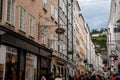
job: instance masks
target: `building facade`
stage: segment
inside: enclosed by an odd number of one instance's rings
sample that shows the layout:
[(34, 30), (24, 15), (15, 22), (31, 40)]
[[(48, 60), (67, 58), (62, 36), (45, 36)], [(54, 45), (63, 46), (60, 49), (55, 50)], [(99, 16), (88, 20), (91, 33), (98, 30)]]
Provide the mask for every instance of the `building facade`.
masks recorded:
[[(94, 45), (90, 39), (90, 35), (89, 30), (87, 25), (86, 27), (85, 21), (82, 15), (78, 13), (81, 11), (78, 1), (72, 0), (25, 0), (27, 1), (21, 0), (0, 0), (0, 50), (1, 54), (0, 59), (0, 80), (40, 80), (42, 76), (48, 77), (48, 72), (53, 72), (53, 77), (57, 77), (56, 76), (61, 74), (66, 79), (68, 79), (68, 75), (69, 75), (73, 76), (75, 72), (81, 73), (86, 71), (87, 67), (85, 63), (89, 61), (91, 64), (95, 65), (95, 54)], [(64, 29), (66, 31), (62, 34), (58, 34), (56, 33), (58, 28)]]
[[(119, 53), (120, 51), (120, 43), (119, 45), (120, 35), (119, 37), (120, 33), (119, 28), (120, 12), (120, 9), (119, 11), (120, 5), (120, 1), (118, 0), (112, 0), (111, 3), (110, 16), (108, 24), (108, 33), (107, 38), (108, 36), (107, 41), (108, 55), (109, 59), (109, 63), (111, 63), (110, 66), (116, 65), (119, 60), (119, 58), (115, 59), (117, 58), (112, 56), (115, 55), (117, 55), (115, 56), (120, 57)], [(116, 66), (113, 67), (116, 68)], [(113, 70), (112, 68), (111, 70)]]
[[(0, 30), (2, 33), (0, 36), (0, 52), (2, 52), (1, 55), (2, 55), (0, 59), (0, 67), (2, 71), (1, 72), (0, 79), (2, 80), (6, 79), (15, 80), (36, 80), (41, 78), (42, 75), (47, 76), (48, 72), (50, 72), (51, 58), (50, 56), (52, 55), (52, 50), (51, 50), (46, 47), (42, 46), (42, 45), (38, 38), (39, 34), (38, 35), (39, 21), (39, 17), (38, 17), (41, 11), (39, 7), (40, 6), (42, 6), (42, 4), (40, 4), (45, 2), (41, 0), (36, 1), (36, 0), (25, 1), (21, 0), (20, 1), (12, 0), (5, 0), (1, 3), (2, 9), (2, 18), (0, 24)], [(43, 8), (44, 7), (40, 8), (43, 9)]]
[[(39, 80), (43, 76), (47, 77), (49, 72), (53, 72), (54, 77), (61, 74), (67, 79), (68, 75), (68, 74), (73, 75), (76, 68), (76, 64), (73, 58), (74, 48), (75, 44), (73, 44), (74, 39), (73, 36), (75, 37), (75, 34), (73, 34), (73, 1), (69, 0), (25, 0), (27, 1), (19, 0), (0, 0), (0, 51), (2, 56), (0, 58), (0, 79), (5, 80), (3, 79), (18, 80)], [(63, 28), (65, 31), (65, 33), (61, 35), (56, 34), (56, 32), (55, 32), (57, 28)]]

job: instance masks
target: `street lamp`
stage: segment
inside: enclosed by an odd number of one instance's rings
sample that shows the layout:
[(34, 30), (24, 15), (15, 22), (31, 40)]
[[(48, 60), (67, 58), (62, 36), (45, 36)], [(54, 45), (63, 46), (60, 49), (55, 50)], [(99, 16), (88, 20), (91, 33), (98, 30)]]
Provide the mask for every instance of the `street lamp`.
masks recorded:
[(64, 28), (59, 27), (54, 31), (59, 35), (64, 34), (65, 31)]

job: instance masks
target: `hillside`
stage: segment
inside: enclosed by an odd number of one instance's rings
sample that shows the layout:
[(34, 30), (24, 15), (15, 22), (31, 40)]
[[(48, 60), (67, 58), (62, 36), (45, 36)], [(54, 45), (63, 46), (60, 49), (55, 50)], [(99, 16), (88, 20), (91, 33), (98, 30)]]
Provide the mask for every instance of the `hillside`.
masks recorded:
[[(95, 48), (96, 53), (105, 54), (106, 54), (107, 50), (106, 44), (107, 40), (107, 36), (105, 35), (100, 35), (96, 37), (92, 37), (92, 40), (96, 47)], [(102, 32), (103, 31), (98, 31), (98, 33)], [(97, 34), (97, 29), (96, 32), (94, 34)], [(93, 33), (90, 34), (92, 35)], [(101, 33), (101, 34), (102, 34), (103, 33)]]

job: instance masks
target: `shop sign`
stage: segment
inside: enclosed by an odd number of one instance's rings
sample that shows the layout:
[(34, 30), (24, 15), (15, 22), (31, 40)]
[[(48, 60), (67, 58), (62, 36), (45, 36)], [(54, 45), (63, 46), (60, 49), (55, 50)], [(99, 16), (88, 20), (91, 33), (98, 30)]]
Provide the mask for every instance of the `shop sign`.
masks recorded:
[(11, 47), (7, 47), (7, 53), (15, 55), (17, 55), (17, 50), (16, 49)]
[(19, 38), (13, 36), (9, 34), (4, 34), (6, 35), (2, 36), (2, 42), (8, 43), (15, 46), (20, 47), (27, 50), (32, 52), (37, 53), (39, 52), (39, 48), (26, 41)]
[(52, 56), (50, 55), (52, 54), (42, 49), (40, 49), (40, 54), (44, 56), (48, 57)]

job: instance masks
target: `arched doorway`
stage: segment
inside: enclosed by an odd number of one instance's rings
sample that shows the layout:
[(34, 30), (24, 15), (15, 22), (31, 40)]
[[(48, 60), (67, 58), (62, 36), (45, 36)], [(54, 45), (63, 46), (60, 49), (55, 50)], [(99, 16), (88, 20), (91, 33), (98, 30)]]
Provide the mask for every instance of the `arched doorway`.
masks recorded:
[(53, 65), (53, 76), (55, 79), (56, 75), (56, 67), (57, 66)]
[(58, 66), (57, 75), (60, 75), (60, 66)]

